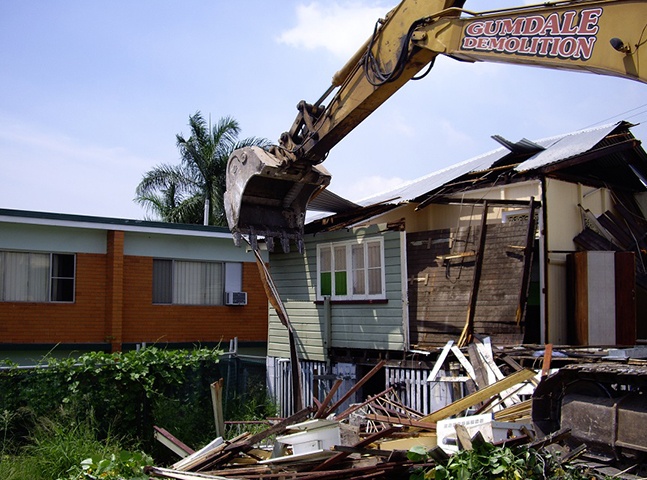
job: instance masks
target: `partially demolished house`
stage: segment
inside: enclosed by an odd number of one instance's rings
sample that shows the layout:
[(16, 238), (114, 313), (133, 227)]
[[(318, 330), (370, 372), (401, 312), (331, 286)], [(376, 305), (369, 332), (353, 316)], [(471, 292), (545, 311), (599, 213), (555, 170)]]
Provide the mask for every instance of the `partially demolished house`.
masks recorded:
[[(461, 342), (473, 335), (489, 337), (494, 345), (544, 344), (565, 345), (634, 345), (647, 338), (647, 325), (636, 312), (647, 312), (647, 221), (647, 155), (630, 130), (631, 124), (624, 122), (535, 141), (524, 140), (514, 143), (495, 135), (499, 149), (431, 174), (355, 205), (327, 195), (316, 200), (337, 207), (337, 212), (308, 223), (304, 253), (270, 253), (271, 273), (289, 317), (293, 340), (301, 368), (303, 398), (321, 397), (335, 378), (353, 383), (384, 359), (387, 366), (356, 392), (358, 400), (398, 384), (403, 402), (425, 414), (446, 403), (449, 386), (432, 388), (427, 380), (439, 347), (451, 340)], [(290, 346), (288, 331), (272, 311), (269, 324), (268, 381), (285, 414), (291, 413)]]

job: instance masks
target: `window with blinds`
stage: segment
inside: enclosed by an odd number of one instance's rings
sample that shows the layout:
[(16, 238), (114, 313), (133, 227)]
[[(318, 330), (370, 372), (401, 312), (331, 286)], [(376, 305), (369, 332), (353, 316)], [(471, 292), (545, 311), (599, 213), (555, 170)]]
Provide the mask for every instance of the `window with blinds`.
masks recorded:
[(75, 284), (75, 254), (0, 251), (0, 301), (7, 302), (74, 302)]
[(219, 262), (191, 261), (168, 259), (153, 259), (153, 291), (152, 299), (154, 304), (208, 305), (224, 305), (224, 287), (225, 281), (224, 264)]

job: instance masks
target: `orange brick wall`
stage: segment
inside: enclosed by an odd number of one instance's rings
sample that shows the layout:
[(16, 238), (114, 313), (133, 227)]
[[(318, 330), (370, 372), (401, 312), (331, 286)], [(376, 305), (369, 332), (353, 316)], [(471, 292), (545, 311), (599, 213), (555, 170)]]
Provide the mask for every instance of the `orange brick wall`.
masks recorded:
[[(113, 343), (113, 349), (120, 349), (119, 341), (128, 343), (181, 342), (227, 342), (235, 336), (241, 341), (267, 342), (268, 304), (255, 263), (245, 263), (243, 267), (243, 288), (248, 294), (248, 306), (189, 306), (152, 304), (152, 257), (119, 256), (119, 236), (116, 237), (116, 255), (77, 254), (75, 303), (48, 303), (0, 302), (0, 343)], [(107, 265), (114, 257), (123, 259), (123, 296), (110, 294), (110, 286), (121, 286), (122, 282), (113, 276), (122, 269)]]
[(76, 283), (74, 303), (51, 303), (5, 302), (0, 303), (0, 343), (100, 343), (106, 341), (105, 331), (106, 255), (76, 254)]
[(138, 257), (126, 256), (124, 262), (125, 266), (124, 299), (123, 342), (131, 343), (180, 342), (227, 342), (234, 337), (238, 337), (239, 341), (250, 341), (267, 342), (268, 305), (255, 263), (245, 263), (243, 267), (243, 291), (248, 292), (248, 306), (204, 306), (152, 305), (152, 279), (153, 259), (149, 257)]

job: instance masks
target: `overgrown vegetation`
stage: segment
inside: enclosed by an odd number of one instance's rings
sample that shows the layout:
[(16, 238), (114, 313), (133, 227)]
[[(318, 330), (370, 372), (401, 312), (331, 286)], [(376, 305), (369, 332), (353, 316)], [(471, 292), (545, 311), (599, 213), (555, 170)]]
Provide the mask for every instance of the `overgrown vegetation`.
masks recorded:
[[(144, 466), (152, 463), (150, 452), (158, 463), (175, 459), (152, 439), (153, 425), (161, 426), (196, 449), (216, 438), (209, 385), (221, 377), (219, 362), (222, 352), (216, 349), (171, 350), (149, 347), (144, 350), (110, 354), (95, 352), (68, 359), (46, 359), (38, 368), (27, 370), (5, 361), (0, 376), (0, 477), (4, 480), (73, 480), (91, 478), (118, 479), (142, 479)], [(232, 394), (231, 409), (225, 409), (226, 419), (249, 419), (274, 412), (263, 387), (265, 378), (256, 378), (245, 371), (246, 384), (251, 390)]]
[[(419, 469), (410, 476), (410, 480), (513, 480), (587, 480), (591, 478), (583, 469), (575, 465), (561, 464), (556, 456), (544, 451), (541, 452), (524, 446), (508, 447), (495, 446), (485, 441), (474, 445), (472, 450), (463, 450), (449, 457), (446, 463), (437, 465), (429, 470)], [(408, 453), (409, 459), (416, 462), (427, 461), (430, 453), (423, 447), (413, 447)]]
[[(222, 352), (216, 349), (172, 350), (151, 347), (136, 351), (111, 353), (90, 352), (75, 358), (56, 359), (48, 357), (37, 369), (27, 370), (14, 367), (4, 370), (0, 376), (0, 389), (4, 394), (0, 399), (0, 411), (16, 412), (29, 411), (33, 418), (52, 417), (63, 405), (73, 412), (93, 412), (100, 438), (107, 437), (109, 433), (126, 441), (133, 440), (147, 444), (152, 440), (152, 425), (156, 423), (171, 431), (175, 421), (180, 423), (184, 420), (183, 413), (190, 411), (198, 418), (210, 418), (205, 414), (211, 411), (209, 384), (219, 378), (220, 373), (217, 367)], [(25, 438), (30, 425), (18, 419), (9, 426), (11, 437)], [(182, 410), (163, 415), (162, 405), (172, 401), (182, 406)], [(196, 444), (211, 440), (201, 434), (184, 440)], [(194, 430), (209, 435), (213, 432), (203, 426)]]
[(110, 458), (121, 449), (119, 440), (110, 436), (99, 438), (97, 426), (91, 411), (85, 414), (73, 413), (69, 406), (64, 406), (50, 416), (34, 419), (27, 437), (21, 439), (9, 437), (7, 433), (12, 422), (21, 419), (20, 415), (12, 414), (5, 409), (0, 417), (4, 434), (1, 447), (0, 476), (3, 480), (24, 480), (87, 479), (80, 474), (83, 474), (82, 461), (89, 458)]

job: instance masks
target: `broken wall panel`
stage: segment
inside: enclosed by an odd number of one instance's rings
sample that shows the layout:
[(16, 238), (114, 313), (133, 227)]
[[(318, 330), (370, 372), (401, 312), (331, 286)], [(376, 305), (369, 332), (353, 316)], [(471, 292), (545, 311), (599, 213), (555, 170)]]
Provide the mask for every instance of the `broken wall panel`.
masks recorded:
[(409, 309), (411, 340), (412, 344), (423, 345), (439, 345), (460, 335), (465, 317), (466, 307), (469, 301), (469, 294), (474, 272), (474, 256), (464, 256), (470, 252), (474, 252), (475, 240), (472, 229), (462, 228), (454, 230), (447, 229), (407, 234), (407, 269), (409, 277)]
[[(481, 228), (473, 226), (407, 234), (407, 265), (409, 277), (409, 310), (411, 330), (411, 343), (419, 347), (438, 346), (459, 337), (465, 325), (474, 279), (476, 253)], [(528, 260), (524, 252), (526, 246), (528, 225), (527, 221), (487, 225), (482, 270), (477, 288), (478, 294), (474, 317), (474, 333), (492, 336), (497, 344), (519, 343), (522, 338), (522, 327), (515, 321), (521, 295), (524, 264)]]
[(634, 274), (634, 256), (632, 252), (590, 251), (573, 253), (569, 257), (570, 278), (572, 283), (570, 303), (573, 314), (573, 324), (571, 325), (569, 343), (576, 345), (634, 345), (636, 341), (636, 308)]

